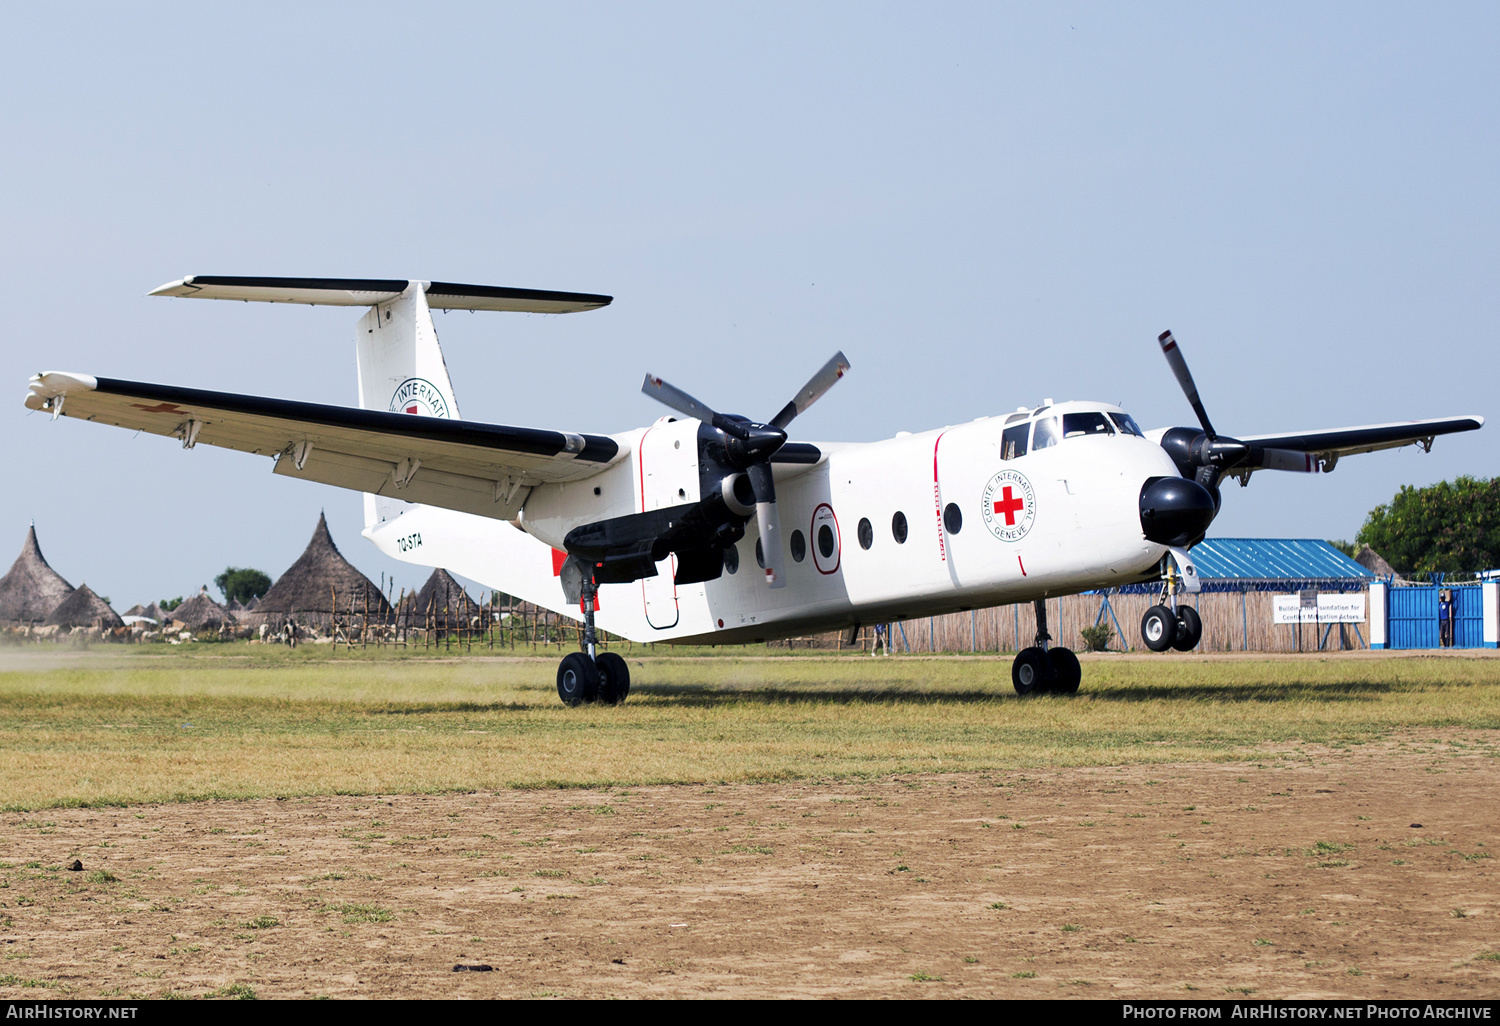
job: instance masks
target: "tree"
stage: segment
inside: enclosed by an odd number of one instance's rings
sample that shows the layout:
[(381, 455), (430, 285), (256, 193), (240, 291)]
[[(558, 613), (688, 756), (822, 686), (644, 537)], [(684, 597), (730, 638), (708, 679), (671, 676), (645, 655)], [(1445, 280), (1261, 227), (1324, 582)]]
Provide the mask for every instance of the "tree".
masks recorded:
[(1368, 544), (1398, 570), (1405, 572), (1462, 572), (1500, 567), (1500, 478), (1483, 479), (1464, 476), (1423, 489), (1404, 485), (1390, 503), (1377, 506), (1368, 516), (1356, 539), (1359, 544)]
[(270, 577), (263, 572), (252, 568), (227, 567), (225, 571), (214, 579), (216, 587), (223, 593), (226, 601), (237, 600), (243, 604), (264, 595), (270, 588), (272, 584)]

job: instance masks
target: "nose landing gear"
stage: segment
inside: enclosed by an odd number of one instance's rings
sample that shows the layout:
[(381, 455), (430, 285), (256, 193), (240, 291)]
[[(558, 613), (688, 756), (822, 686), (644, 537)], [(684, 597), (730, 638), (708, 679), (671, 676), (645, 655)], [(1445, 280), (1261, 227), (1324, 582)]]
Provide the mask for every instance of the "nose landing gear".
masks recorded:
[(1141, 625), (1142, 640), (1151, 651), (1161, 652), (1171, 648), (1181, 651), (1189, 651), (1195, 648), (1202, 638), (1203, 626), (1201, 618), (1194, 606), (1178, 605), (1177, 596), (1181, 581), (1174, 568), (1169, 564), (1165, 578), (1161, 602), (1149, 608), (1143, 617)]
[(557, 673), (557, 688), (559, 697), (564, 704), (571, 706), (600, 701), (613, 705), (626, 701), (630, 686), (628, 664), (616, 652), (596, 653), (596, 635), (594, 619), (597, 589), (591, 572), (584, 571), (582, 585), (582, 600), (585, 627), (583, 641), (583, 651), (571, 653), (562, 660)]
[(1012, 668), (1013, 686), (1018, 695), (1025, 696), (1044, 693), (1071, 694), (1077, 691), (1081, 682), (1081, 667), (1075, 654), (1066, 647), (1050, 647), (1051, 636), (1048, 632), (1044, 599), (1034, 601), (1037, 626), (1036, 644), (1017, 653)]

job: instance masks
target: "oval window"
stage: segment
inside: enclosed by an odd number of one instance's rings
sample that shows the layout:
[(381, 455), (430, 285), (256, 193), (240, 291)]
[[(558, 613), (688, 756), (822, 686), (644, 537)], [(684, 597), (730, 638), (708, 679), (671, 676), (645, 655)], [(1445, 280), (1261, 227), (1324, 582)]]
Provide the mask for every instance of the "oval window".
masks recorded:
[(758, 537), (755, 544), (755, 556), (757, 564), (762, 570), (766, 567), (764, 552), (761, 540)]
[(820, 503), (816, 509), (809, 526), (814, 548), (813, 554), (815, 567), (820, 573), (826, 575), (836, 573), (840, 564), (840, 530), (834, 510), (828, 503)]
[(962, 513), (960, 507), (955, 503), (950, 503), (944, 508), (943, 519), (944, 525), (949, 533), (956, 534), (960, 532), (962, 527)]
[(800, 563), (805, 559), (806, 553), (806, 543), (805, 538), (800, 530), (794, 530), (790, 537), (789, 545), (791, 555), (794, 561)]
[(903, 544), (907, 540), (908, 532), (908, 527), (907, 520), (903, 512), (897, 511), (892, 518), (892, 533), (895, 541), (899, 544)]
[(857, 529), (857, 533), (858, 541), (862, 549), (868, 550), (872, 547), (873, 541), (873, 526), (868, 518), (862, 518), (859, 522)]
[(725, 548), (723, 554), (723, 565), (725, 570), (728, 574), (733, 575), (737, 572), (739, 565), (739, 556), (737, 546), (732, 545)]

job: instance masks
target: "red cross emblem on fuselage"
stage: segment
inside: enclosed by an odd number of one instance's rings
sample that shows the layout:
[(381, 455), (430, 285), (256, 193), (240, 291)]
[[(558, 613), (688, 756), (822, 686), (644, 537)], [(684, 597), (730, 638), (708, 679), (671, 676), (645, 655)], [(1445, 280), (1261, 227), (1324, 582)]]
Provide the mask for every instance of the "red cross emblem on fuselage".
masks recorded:
[(1023, 510), (1025, 505), (1024, 499), (1017, 497), (1013, 497), (1011, 486), (1007, 485), (1003, 489), (1003, 501), (994, 502), (993, 507), (996, 514), (1004, 514), (1007, 526), (1015, 526), (1015, 514)]

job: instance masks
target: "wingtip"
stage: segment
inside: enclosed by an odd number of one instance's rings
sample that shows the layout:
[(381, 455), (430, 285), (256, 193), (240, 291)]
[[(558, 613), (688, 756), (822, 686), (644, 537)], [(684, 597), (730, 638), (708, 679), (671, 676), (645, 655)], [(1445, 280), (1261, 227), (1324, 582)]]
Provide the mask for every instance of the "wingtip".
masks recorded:
[(148, 292), (146, 296), (163, 296), (174, 297), (183, 295), (185, 290), (192, 286), (193, 276), (185, 276), (184, 278), (172, 281), (158, 287)]

